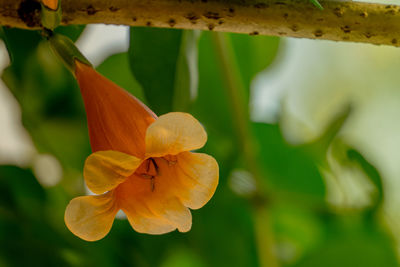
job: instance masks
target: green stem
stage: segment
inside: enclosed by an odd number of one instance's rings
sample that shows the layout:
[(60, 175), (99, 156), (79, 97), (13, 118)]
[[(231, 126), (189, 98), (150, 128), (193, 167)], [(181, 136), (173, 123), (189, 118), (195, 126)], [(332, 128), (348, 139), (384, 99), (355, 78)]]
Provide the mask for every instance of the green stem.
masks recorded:
[(67, 37), (61, 34), (56, 33), (51, 35), (48, 41), (52, 50), (72, 73), (75, 74), (75, 70), (76, 64), (75, 60), (78, 60), (83, 63), (91, 66), (91, 64), (82, 54), (72, 41)]
[(234, 59), (234, 52), (225, 34), (213, 32), (212, 35), (215, 49), (220, 65), (224, 81), (226, 84), (226, 91), (231, 106), (238, 140), (246, 165), (256, 181), (258, 190), (251, 199), (254, 209), (254, 213), (255, 228), (260, 265), (264, 267), (278, 267), (279, 265), (274, 253), (274, 242), (273, 233), (269, 218), (268, 207), (268, 199), (265, 195), (266, 190), (264, 190), (265, 182), (261, 174), (260, 169), (257, 163), (257, 153), (255, 147), (254, 137), (251, 131), (248, 106), (246, 102), (246, 89), (243, 82), (236, 62)]
[(57, 27), (58, 27), (61, 22), (62, 15), (61, 6), (61, 0), (56, 4), (58, 5), (56, 10), (54, 10), (48, 7), (41, 1), (41, 22), (44, 28), (48, 29), (53, 30)]
[(233, 50), (223, 33), (213, 33), (213, 39), (217, 56), (221, 65), (221, 69), (224, 81), (226, 84), (226, 92), (230, 102), (233, 114), (233, 119), (239, 145), (240, 144), (246, 164), (251, 172), (255, 177), (258, 183), (260, 183), (260, 173), (257, 167), (253, 139), (249, 126), (249, 113), (245, 99), (246, 99), (246, 90), (239, 71), (233, 56), (234, 56)]
[(257, 246), (259, 257), (260, 262), (260, 266), (265, 267), (278, 267), (279, 265), (274, 249), (274, 244), (275, 242), (273, 234), (269, 211), (265, 206), (255, 207), (255, 213), (254, 218)]

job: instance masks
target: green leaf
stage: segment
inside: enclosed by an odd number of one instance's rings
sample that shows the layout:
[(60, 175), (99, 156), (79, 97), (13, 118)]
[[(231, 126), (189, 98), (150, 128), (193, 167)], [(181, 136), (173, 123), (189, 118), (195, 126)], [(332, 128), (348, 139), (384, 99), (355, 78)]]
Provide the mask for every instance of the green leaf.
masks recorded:
[(184, 267), (188, 266), (197, 267), (203, 267), (207, 266), (203, 263), (201, 258), (200, 258), (190, 250), (186, 248), (172, 248), (171, 251), (170, 255), (163, 261), (161, 267)]
[(237, 140), (235, 139), (233, 123), (235, 119), (230, 112), (230, 104), (227, 98), (226, 84), (222, 80), (223, 77), (214, 47), (212, 42), (211, 33), (207, 32), (203, 32), (200, 38), (199, 45), (199, 88), (198, 95), (190, 111), (205, 127), (208, 134), (208, 140), (205, 149), (220, 161), (224, 161), (239, 156)]
[(303, 145), (303, 149), (312, 155), (320, 164), (325, 166), (327, 164), (326, 159), (326, 155), (329, 147), (335, 139), (345, 123), (351, 114), (352, 108), (351, 106), (346, 106), (346, 107), (338, 111), (336, 115), (332, 119), (322, 135), (315, 140), (308, 144)]
[(320, 171), (320, 167), (328, 167), (326, 157), (328, 149), (350, 115), (352, 107), (348, 106), (340, 111), (334, 117), (323, 134), (318, 138), (310, 143), (297, 146), (293, 146), (287, 143), (284, 139), (278, 125), (260, 124), (255, 124), (255, 132), (259, 143), (261, 164), (263, 167), (266, 180), (279, 190), (288, 191), (294, 193), (299, 193), (308, 195), (311, 199), (318, 200), (322, 203), (325, 195), (325, 187), (322, 175)]
[(126, 90), (139, 99), (143, 102), (146, 103), (142, 88), (140, 84), (136, 80), (133, 76), (130, 70), (128, 53), (119, 53), (109, 57), (97, 67), (97, 71)]
[(234, 33), (228, 35), (234, 50), (237, 64), (244, 84), (249, 90), (250, 88), (251, 82), (256, 75), (267, 68), (272, 63), (276, 56), (279, 48), (280, 40), (278, 37), (262, 36), (252, 36), (241, 34), (232, 34)]
[(173, 110), (183, 111), (187, 111), (190, 107), (193, 101), (197, 97), (198, 91), (198, 40), (200, 36), (200, 31), (183, 31), (182, 41), (176, 69), (176, 73), (174, 91), (173, 106)]
[(312, 3), (321, 10), (323, 10), (324, 9), (320, 3), (319, 4), (318, 0), (310, 0), (311, 4)]
[[(212, 154), (219, 155), (226, 153), (232, 155), (240, 152), (235, 152), (239, 147), (234, 125), (236, 118), (232, 113), (232, 103), (229, 102), (229, 91), (221, 69), (222, 65), (218, 60), (218, 56), (216, 52), (212, 33), (207, 32), (203, 32), (199, 44), (199, 94), (191, 112), (205, 125), (209, 135), (208, 147), (213, 147), (216, 151)], [(245, 97), (241, 102), (245, 105), (244, 110), (248, 110), (248, 97), (250, 89), (250, 84), (255, 75), (270, 65), (277, 52), (279, 39), (275, 38), (258, 36), (252, 36), (236, 34), (226, 34), (228, 43), (233, 46), (232, 53), (233, 60), (236, 64), (230, 68), (238, 68), (232, 72), (244, 77)]]
[(274, 235), (276, 244), (281, 244), (281, 249), (290, 248), (293, 252), (289, 253), (290, 257), (285, 259), (285, 263), (294, 262), (298, 260), (306, 254), (314, 250), (324, 239), (324, 225), (316, 213), (306, 207), (302, 207), (293, 202), (287, 202), (282, 201), (274, 203), (268, 207), (271, 218), (270, 219), (273, 225)]
[(340, 164), (342, 168), (356, 169), (363, 173), (370, 183), (375, 187), (375, 191), (371, 191), (372, 206), (370, 207), (372, 211), (376, 211), (382, 204), (384, 199), (384, 193), (382, 179), (381, 175), (377, 168), (364, 157), (359, 151), (342, 139), (337, 139), (332, 145), (332, 155)]
[(328, 223), (328, 229), (325, 241), (321, 244), (311, 253), (305, 257), (298, 263), (292, 267), (335, 267), (339, 266), (344, 267), (356, 267), (354, 266), (371, 267), (381, 266), (390, 267), (399, 267), (392, 242), (386, 233), (381, 230), (374, 222), (355, 221), (350, 218), (340, 218), (345, 221), (336, 220)]
[[(37, 47), (43, 40), (40, 31), (24, 30), (13, 28), (2, 27), (2, 34), (0, 37), (5, 41), (7, 49), (8, 49), (13, 67), (17, 73), (18, 77), (20, 74), (22, 65), (29, 56), (34, 53)], [(74, 41), (76, 41), (83, 31), (86, 25), (72, 25), (70, 26), (61, 26), (56, 29), (55, 32), (63, 34), (67, 36)]]
[(39, 217), (43, 215), (41, 207), (44, 205), (46, 198), (45, 192), (34, 176), (31, 170), (27, 169), (22, 169), (12, 166), (0, 166), (0, 184), (2, 189), (7, 189), (6, 195), (10, 196), (4, 199), (4, 194), (2, 194), (1, 202), (2, 206), (11, 206), (11, 209), (17, 209), (26, 214), (28, 214), (32, 217)]
[(246, 201), (233, 193), (227, 185), (230, 172), (236, 165), (241, 155), (233, 125), (235, 118), (231, 111), (226, 85), (223, 80), (223, 76), (213, 43), (212, 32), (203, 32), (199, 41), (199, 93), (190, 111), (204, 126), (208, 134), (208, 141), (202, 151), (216, 158), (220, 167), (220, 180), (218, 189), (214, 196), (205, 207), (193, 213), (194, 219), (193, 229), (189, 233), (190, 244), (194, 247), (194, 251), (198, 251), (203, 258), (206, 265), (225, 266), (257, 266), (257, 260), (254, 231), (252, 217), (252, 211)]
[(195, 32), (170, 29), (144, 28), (132, 27), (130, 31), (130, 46), (129, 50), (130, 64), (133, 74), (137, 80), (142, 86), (146, 97), (151, 109), (158, 114), (162, 114), (175, 110), (185, 111), (192, 100), (191, 96), (196, 94), (196, 62), (197, 58), (194, 54), (197, 52), (196, 45), (197, 40)]
[(257, 252), (252, 211), (246, 200), (235, 195), (222, 180), (217, 192), (211, 201), (204, 207), (201, 210), (193, 212), (193, 219), (194, 225), (188, 237), (196, 251), (200, 251), (204, 258), (207, 266), (219, 266), (223, 267), (236, 266), (257, 266)]
[(321, 174), (313, 158), (300, 147), (294, 147), (288, 144), (283, 138), (278, 125), (274, 125), (259, 123), (254, 123), (253, 128), (258, 142), (259, 152), (259, 164), (262, 168), (265, 180), (269, 185), (273, 187), (272, 191), (278, 194), (290, 193), (292, 196), (301, 195), (301, 201), (310, 201), (318, 203), (324, 203), (325, 191), (325, 185)]
[(67, 26), (61, 26), (57, 27), (54, 31), (56, 33), (62, 34), (66, 36), (74, 42), (76, 42), (83, 32), (86, 26), (87, 25), (71, 25)]
[(22, 73), (24, 66), (25, 61), (35, 52), (37, 47), (42, 39), (38, 31), (21, 30), (21, 29), (3, 27), (4, 39), (6, 46), (10, 56), (11, 62), (11, 67), (12, 67), (17, 79), (22, 79), (23, 73)]
[[(15, 55), (11, 65), (3, 73), (2, 78), (21, 106), (23, 124), (30, 134), (36, 147), (40, 153), (49, 153), (55, 155), (67, 171), (81, 170), (84, 158), (90, 151), (85, 120), (85, 114), (78, 86), (74, 78), (52, 53), (46, 41), (41, 39), (37, 32), (6, 29), (7, 45), (10, 51)], [(21, 38), (26, 38), (27, 48)]]
[[(46, 192), (40, 185), (30, 169), (24, 169), (13, 166), (0, 166), (0, 259), (6, 262), (5, 266), (69, 266), (66, 262), (62, 255), (62, 251), (66, 249), (66, 241), (60, 232), (56, 231), (48, 219), (48, 214), (47, 205), (50, 201)], [(25, 251), (23, 257), (19, 256), (21, 251)], [(58, 222), (62, 221), (63, 217), (59, 217)]]
[(383, 189), (382, 178), (379, 172), (375, 166), (373, 165), (358, 151), (356, 149), (350, 148), (347, 152), (348, 159), (353, 162), (359, 165), (359, 166), (364, 172), (377, 189), (377, 194), (375, 204), (376, 202), (376, 206), (380, 206), (383, 202), (384, 198), (384, 193)]

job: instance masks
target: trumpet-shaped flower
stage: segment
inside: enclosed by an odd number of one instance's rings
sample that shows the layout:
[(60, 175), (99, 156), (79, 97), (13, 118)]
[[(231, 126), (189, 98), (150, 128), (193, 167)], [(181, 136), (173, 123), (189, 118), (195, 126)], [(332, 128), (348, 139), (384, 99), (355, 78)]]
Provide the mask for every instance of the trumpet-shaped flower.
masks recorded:
[(214, 158), (206, 154), (189, 152), (204, 146), (207, 136), (201, 124), (188, 113), (173, 112), (157, 117), (153, 112), (137, 99), (98, 73), (90, 66), (76, 61), (75, 74), (81, 89), (86, 111), (90, 138), (93, 153), (87, 158), (84, 168), (84, 178), (89, 189), (97, 195), (77, 197), (70, 202), (65, 213), (65, 223), (72, 233), (87, 241), (94, 241), (102, 238), (110, 231), (117, 211), (123, 210), (131, 226), (140, 233), (163, 234), (177, 229), (182, 232), (190, 230), (192, 222), (190, 209), (197, 209), (205, 205), (215, 192), (218, 182), (218, 165)]

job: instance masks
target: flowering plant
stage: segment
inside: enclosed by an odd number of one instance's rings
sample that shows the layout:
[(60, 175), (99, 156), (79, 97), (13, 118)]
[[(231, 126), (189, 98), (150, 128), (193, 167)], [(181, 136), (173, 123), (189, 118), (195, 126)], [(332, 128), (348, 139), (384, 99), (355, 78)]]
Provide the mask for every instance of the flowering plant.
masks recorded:
[(199, 122), (189, 114), (178, 112), (169, 113), (158, 117), (140, 101), (95, 71), (87, 62), (80, 62), (81, 54), (77, 54), (78, 59), (70, 60), (76, 49), (65, 37), (54, 37), (51, 42), (54, 51), (66, 61), (73, 70), (80, 87), (86, 110), (91, 146), (94, 153), (87, 158), (84, 168), (84, 177), (89, 190), (98, 195), (78, 197), (70, 202), (65, 213), (65, 221), (68, 228), (76, 235), (83, 239), (90, 241), (101, 239), (110, 231), (115, 215), (119, 210), (123, 210), (133, 228), (138, 232), (152, 234), (163, 234), (177, 229), (182, 232), (190, 230), (192, 222), (191, 214), (188, 208), (197, 209), (205, 205), (215, 192), (218, 182), (218, 165), (214, 158), (206, 154), (189, 152), (203, 147), (207, 139), (207, 134)]

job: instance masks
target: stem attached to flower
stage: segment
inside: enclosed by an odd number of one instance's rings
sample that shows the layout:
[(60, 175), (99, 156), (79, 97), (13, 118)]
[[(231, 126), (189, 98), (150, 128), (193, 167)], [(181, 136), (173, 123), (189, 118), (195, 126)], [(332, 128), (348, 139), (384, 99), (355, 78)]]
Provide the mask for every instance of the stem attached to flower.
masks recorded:
[(278, 267), (279, 264), (274, 253), (274, 242), (273, 233), (268, 214), (268, 198), (265, 194), (265, 182), (262, 178), (260, 168), (257, 163), (257, 155), (255, 147), (254, 137), (250, 128), (249, 113), (245, 100), (246, 92), (241, 76), (234, 58), (234, 53), (224, 33), (213, 33), (213, 38), (215, 50), (219, 60), (224, 80), (226, 84), (226, 92), (231, 104), (238, 140), (248, 169), (251, 173), (256, 181), (258, 190), (254, 194), (252, 198), (250, 199), (254, 209), (254, 213), (255, 229), (258, 247), (258, 252), (261, 266), (267, 267)]
[(73, 73), (75, 73), (75, 69), (76, 65), (75, 60), (78, 60), (83, 63), (91, 66), (91, 64), (82, 54), (72, 41), (67, 37), (63, 35), (59, 34), (52, 34), (49, 38), (49, 43), (53, 51), (62, 61), (67, 68)]
[(62, 14), (61, 9), (61, 5), (60, 0), (42, 0), (41, 3), (41, 21), (42, 25), (44, 28), (52, 30), (56, 28), (61, 22)]

